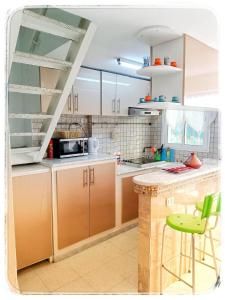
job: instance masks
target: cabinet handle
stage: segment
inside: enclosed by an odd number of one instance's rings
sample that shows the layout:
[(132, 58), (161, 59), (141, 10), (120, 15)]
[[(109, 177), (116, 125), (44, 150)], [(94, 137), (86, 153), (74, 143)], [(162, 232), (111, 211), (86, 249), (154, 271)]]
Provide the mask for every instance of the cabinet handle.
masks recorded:
[(94, 168), (90, 168), (89, 171), (89, 181), (90, 185), (94, 184)]
[(76, 108), (77, 113), (78, 112), (79, 104), (79, 97), (77, 92), (76, 97), (77, 97), (77, 101), (76, 104), (77, 102)]
[(116, 111), (115, 112), (116, 108), (115, 110), (116, 103), (116, 99), (113, 99), (112, 102), (112, 112), (115, 113)]
[(120, 97), (117, 101), (117, 113), (120, 113)]
[(83, 171), (83, 186), (84, 188), (87, 184), (88, 186), (88, 171), (89, 170), (85, 169)]
[(68, 102), (68, 111), (71, 111), (71, 92), (68, 97), (67, 104)]

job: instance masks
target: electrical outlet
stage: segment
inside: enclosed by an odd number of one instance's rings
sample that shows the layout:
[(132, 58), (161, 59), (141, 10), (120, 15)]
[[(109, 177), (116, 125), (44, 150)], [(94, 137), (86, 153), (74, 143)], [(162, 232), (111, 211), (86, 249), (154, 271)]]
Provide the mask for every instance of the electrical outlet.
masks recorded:
[(166, 202), (167, 206), (173, 206), (174, 204), (174, 197), (170, 197), (166, 199)]

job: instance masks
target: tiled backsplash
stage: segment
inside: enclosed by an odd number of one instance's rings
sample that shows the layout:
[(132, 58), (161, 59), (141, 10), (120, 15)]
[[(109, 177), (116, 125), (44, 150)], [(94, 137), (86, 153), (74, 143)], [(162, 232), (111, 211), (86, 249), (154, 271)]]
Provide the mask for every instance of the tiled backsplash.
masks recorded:
[[(65, 123), (57, 126), (57, 130), (68, 130), (70, 123), (76, 122), (81, 124), (85, 132), (89, 136), (98, 137), (100, 144), (99, 152), (103, 153), (112, 154), (119, 151), (122, 159), (131, 158), (136, 158), (142, 156), (143, 148), (147, 146), (151, 146), (160, 147), (161, 143), (161, 130), (162, 116), (136, 117), (128, 117), (84, 116), (62, 115), (60, 118), (59, 123)], [(220, 158), (219, 147), (219, 133), (218, 116), (211, 125), (210, 136), (210, 141), (209, 152), (197, 152), (197, 154), (200, 159), (207, 158), (211, 158), (216, 159)], [(190, 155), (190, 151), (175, 150), (175, 161), (184, 161)], [(35, 121), (33, 124), (33, 131), (39, 131), (41, 125), (40, 121)], [(71, 130), (79, 128), (75, 125), (71, 126)], [(38, 145), (38, 140), (34, 141), (34, 146)]]

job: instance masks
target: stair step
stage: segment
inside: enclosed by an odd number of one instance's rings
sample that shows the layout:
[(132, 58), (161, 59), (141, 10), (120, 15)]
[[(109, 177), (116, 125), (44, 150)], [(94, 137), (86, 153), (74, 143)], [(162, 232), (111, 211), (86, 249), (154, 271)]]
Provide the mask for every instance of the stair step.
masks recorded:
[(10, 133), (11, 138), (12, 137), (27, 136), (44, 136), (47, 134), (44, 132), (21, 132), (17, 133)]
[(27, 53), (18, 51), (17, 50), (14, 54), (13, 58), (13, 62), (31, 65), (45, 67), (49, 68), (62, 70), (66, 70), (69, 68), (71, 68), (72, 64), (71, 62), (60, 60), (44, 56), (41, 56)]
[(39, 151), (40, 149), (40, 147), (25, 147), (23, 148), (12, 148), (11, 151), (13, 153), (27, 153), (35, 151)]
[(62, 90), (56, 89), (43, 88), (31, 86), (19, 85), (13, 84), (9, 84), (9, 92), (20, 93), (29, 94), (46, 95), (53, 96), (51, 95), (60, 94), (62, 93)]
[(14, 113), (10, 113), (9, 116), (9, 118), (14, 119), (50, 119), (54, 116), (51, 115), (43, 114), (24, 114)]
[(51, 19), (45, 16), (40, 15), (28, 10), (23, 10), (22, 24), (20, 24), (24, 27), (43, 32), (58, 36), (78, 42), (83, 35), (84, 35), (86, 31), (82, 29), (69, 25), (53, 19)]

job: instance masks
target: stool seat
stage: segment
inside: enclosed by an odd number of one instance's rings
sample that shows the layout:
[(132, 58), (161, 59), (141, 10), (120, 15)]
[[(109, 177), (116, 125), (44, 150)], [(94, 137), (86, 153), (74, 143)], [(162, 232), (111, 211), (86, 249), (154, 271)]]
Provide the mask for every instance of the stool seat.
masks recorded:
[(190, 214), (172, 214), (168, 216), (166, 220), (166, 224), (170, 227), (181, 232), (183, 232), (195, 234), (203, 234), (205, 230), (205, 226), (206, 220), (198, 216), (194, 216)]
[[(201, 213), (203, 210), (203, 208), (204, 202), (197, 202), (195, 206), (196, 210), (200, 211)], [(212, 210), (211, 215), (215, 216), (219, 216), (220, 212), (214, 211), (213, 212)]]

